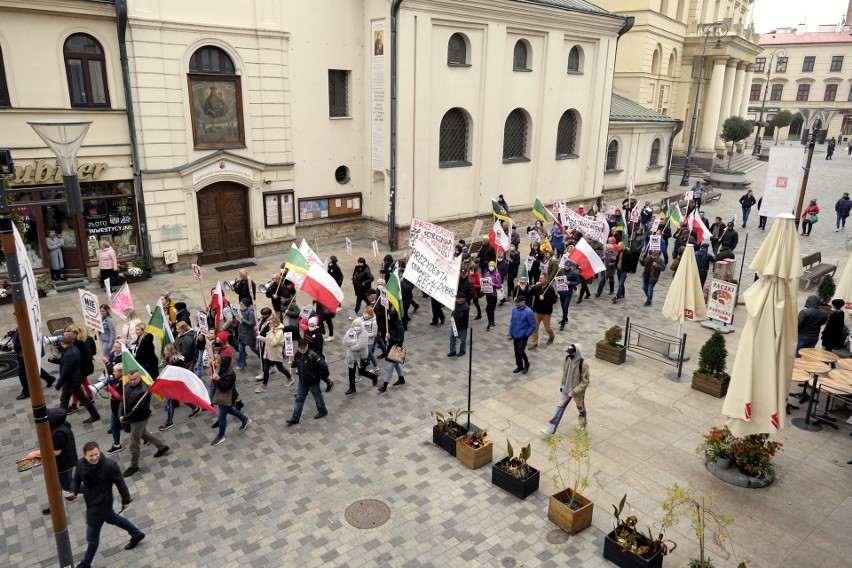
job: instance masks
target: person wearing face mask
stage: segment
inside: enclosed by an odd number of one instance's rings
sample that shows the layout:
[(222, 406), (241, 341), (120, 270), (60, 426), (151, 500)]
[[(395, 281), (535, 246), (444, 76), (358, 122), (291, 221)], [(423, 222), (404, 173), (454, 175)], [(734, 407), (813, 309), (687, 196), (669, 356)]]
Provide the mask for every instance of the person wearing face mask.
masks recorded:
[(571, 343), (566, 351), (567, 355), (563, 364), (563, 376), (560, 388), (561, 400), (552, 419), (548, 422), (548, 427), (544, 432), (550, 434), (554, 434), (563, 414), (569, 403), (573, 399), (579, 413), (578, 419), (581, 426), (586, 426), (585, 392), (589, 384), (589, 369), (588, 364), (582, 356), (579, 345)]
[[(317, 317), (310, 317), (307, 323), (307, 327), (303, 335), (304, 340), (307, 342), (309, 349), (317, 354), (321, 359), (326, 360), (323, 353), (324, 339), (321, 328), (319, 325)], [(321, 380), (326, 383), (325, 392), (329, 392), (333, 389), (334, 383), (329, 377), (321, 377)]]
[(367, 301), (367, 293), (371, 288), (371, 284), (375, 280), (364, 257), (359, 257), (352, 275), (352, 279), (356, 302), (354, 310), (356, 314), (360, 311), (362, 302)]
[(356, 374), (369, 378), (376, 387), (378, 376), (366, 370), (366, 363), (368, 359), (368, 333), (363, 328), (361, 318), (356, 318), (353, 322), (352, 326), (347, 332), (344, 338), (344, 344), (347, 348), (346, 361), (349, 378), (349, 388), (344, 394), (348, 395), (356, 393), (355, 381)]
[(274, 365), (289, 381), (291, 378), (291, 374), (285, 367), (283, 363), (283, 352), (285, 343), (283, 327), (280, 322), (277, 316), (271, 316), (268, 322), (266, 333), (258, 336), (258, 340), (262, 345), (262, 372), (260, 378), (262, 383), (255, 391), (256, 394), (262, 394), (267, 392), (267, 386), (269, 379), (270, 370)]
[(497, 268), (496, 262), (490, 261), (487, 270), (482, 277), (491, 279), (491, 292), (485, 292), (486, 300), (486, 312), (488, 323), (486, 331), (490, 331), (495, 325), (495, 311), (497, 303), (498, 291), (502, 289), (502, 277)]

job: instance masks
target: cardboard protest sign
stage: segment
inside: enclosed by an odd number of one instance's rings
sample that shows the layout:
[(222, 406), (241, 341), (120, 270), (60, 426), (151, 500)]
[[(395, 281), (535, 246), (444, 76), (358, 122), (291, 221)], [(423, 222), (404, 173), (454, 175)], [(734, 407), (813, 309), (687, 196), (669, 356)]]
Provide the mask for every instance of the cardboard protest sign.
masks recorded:
[(424, 236), (443, 257), (451, 261), (454, 256), (454, 233), (438, 225), (417, 219), (412, 219), (410, 229), (409, 246), (413, 249), (419, 236)]
[(419, 235), (415, 243), (408, 263), (403, 278), (411, 282), (418, 288), (437, 301), (450, 309), (454, 309), (461, 262), (461, 255), (455, 259), (447, 259), (439, 249), (434, 246), (432, 241), (425, 233)]

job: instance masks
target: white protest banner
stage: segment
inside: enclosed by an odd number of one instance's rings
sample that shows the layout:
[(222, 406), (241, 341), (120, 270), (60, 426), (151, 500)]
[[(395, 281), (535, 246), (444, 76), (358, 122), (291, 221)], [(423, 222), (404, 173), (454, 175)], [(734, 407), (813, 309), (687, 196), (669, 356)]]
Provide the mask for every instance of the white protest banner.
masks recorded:
[(207, 322), (207, 314), (203, 311), (197, 311), (198, 329), (199, 333), (207, 334), (209, 330)]
[(312, 306), (309, 304), (302, 307), (299, 314), (300, 319), (307, 319), (310, 317), (312, 310)]
[(110, 278), (106, 278), (105, 280), (104, 278), (104, 288), (106, 292), (108, 299), (108, 301), (111, 301), (112, 297), (111, 283), (111, 279)]
[(374, 257), (378, 260), (379, 253), (379, 249), (377, 240), (372, 241), (372, 248), (374, 253)]
[(528, 236), (532, 244), (533, 243), (537, 243), (541, 242), (541, 238), (539, 234), (536, 230), (532, 230), (528, 232)]
[(347, 237), (345, 240), (346, 242), (346, 247), (347, 253), (348, 255), (352, 255), (352, 243), (351, 239)]
[(453, 260), (445, 258), (440, 250), (436, 248), (426, 234), (420, 234), (412, 251), (403, 278), (411, 282), (418, 288), (449, 309), (454, 309), (458, 285), (461, 260), (461, 255)]
[(294, 285), (297, 291), (300, 290), (306, 276), (294, 270), (288, 270), (285, 279), (291, 281)]
[(413, 249), (419, 236), (423, 235), (444, 258), (451, 260), (454, 258), (454, 233), (438, 225), (417, 219), (412, 219), (410, 228), (409, 247)]
[(609, 205), (608, 207), (607, 214), (610, 215), (615, 215), (616, 207), (615, 205)]
[(42, 327), (40, 303), (38, 297), (38, 288), (28, 252), (18, 231), (17, 227), (13, 225), (16, 254), (21, 282), (21, 286), (23, 297), (29, 317), (29, 323), (38, 369), (41, 370), (42, 336), (41, 327)]
[(110, 310), (115, 313), (124, 320), (126, 320), (125, 311), (134, 308), (128, 284), (124, 283), (112, 299), (110, 303)]
[(363, 321), (362, 324), (365, 332), (367, 332), (367, 333), (372, 335), (375, 322), (371, 320), (369, 321)]
[(482, 229), (483, 223), (481, 219), (477, 219), (477, 221), (475, 222), (473, 230), (470, 238), (471, 242), (475, 242), (476, 238), (480, 233)]
[(566, 207), (561, 209), (562, 221), (563, 225), (567, 231), (572, 231), (576, 230), (582, 233), (584, 237), (604, 244), (609, 234), (609, 226), (607, 222), (601, 219), (591, 218), (579, 215), (574, 211)]
[(389, 303), (386, 288), (380, 286), (379, 288), (380, 296), (380, 301), (383, 307), (387, 310), (389, 307)]
[(299, 247), (298, 248), (299, 250), (308, 262), (308, 268), (312, 265), (316, 265), (323, 268), (325, 266), (320, 258), (314, 252), (310, 247), (305, 239), (303, 238)]
[(286, 356), (291, 357), (294, 355), (293, 343), (292, 332), (284, 332), (284, 341), (285, 347), (284, 352)]
[(769, 217), (776, 217), (781, 214), (789, 214), (794, 212), (801, 183), (803, 161), (805, 157), (801, 147), (783, 147), (773, 146), (770, 151), (764, 188), (759, 215)]
[(103, 334), (103, 325), (100, 312), (98, 298), (91, 292), (80, 289), (79, 292), (82, 310), (84, 318), (84, 323), (86, 327), (91, 328)]
[(240, 321), (244, 318), (242, 318), (242, 314), (238, 306), (233, 305), (235, 304), (230, 304), (229, 306), (233, 315), (236, 320)]
[(651, 235), (649, 241), (649, 251), (661, 251), (661, 235)]
[(152, 315), (152, 308), (151, 310), (150, 304), (146, 304), (146, 309), (149, 317), (153, 316)]
[(735, 305), (737, 290), (737, 285), (717, 279), (713, 279), (710, 286), (707, 308), (707, 313), (709, 318), (717, 320), (727, 324), (731, 322)]
[(493, 293), (494, 290), (492, 280), (493, 279), (485, 277), (487, 278), (481, 278), (480, 283), (481, 288), (481, 293), (486, 294)]
[(659, 227), (662, 221), (659, 217), (655, 217), (651, 222), (650, 230), (651, 232), (655, 232)]
[(192, 269), (195, 280), (199, 283), (202, 283), (202, 271), (200, 267), (196, 264), (192, 264)]
[(558, 292), (567, 292), (569, 287), (568, 288), (567, 276), (556, 276), (555, 281), (555, 290)]

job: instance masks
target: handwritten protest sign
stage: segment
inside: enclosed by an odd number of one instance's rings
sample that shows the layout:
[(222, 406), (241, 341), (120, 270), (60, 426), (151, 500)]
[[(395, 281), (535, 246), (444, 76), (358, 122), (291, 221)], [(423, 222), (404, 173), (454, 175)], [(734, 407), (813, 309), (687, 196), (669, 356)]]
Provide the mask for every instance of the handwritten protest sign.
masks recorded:
[(562, 218), (562, 222), (567, 231), (579, 230), (586, 239), (591, 239), (604, 244), (609, 234), (609, 226), (606, 221), (579, 215), (574, 211), (568, 208), (562, 208), (560, 212)]
[(410, 281), (421, 290), (449, 309), (454, 309), (459, 277), (461, 261), (461, 255), (454, 260), (444, 257), (443, 252), (434, 245), (432, 240), (425, 232), (418, 235), (404, 273), (403, 279)]
[(112, 312), (117, 314), (122, 320), (126, 320), (125, 311), (128, 309), (133, 309), (134, 307), (128, 284), (124, 283), (115, 295), (110, 303), (110, 308)]
[(443, 257), (451, 261), (454, 256), (454, 233), (438, 225), (417, 219), (412, 219), (410, 229), (409, 246), (413, 249), (419, 236), (424, 236)]

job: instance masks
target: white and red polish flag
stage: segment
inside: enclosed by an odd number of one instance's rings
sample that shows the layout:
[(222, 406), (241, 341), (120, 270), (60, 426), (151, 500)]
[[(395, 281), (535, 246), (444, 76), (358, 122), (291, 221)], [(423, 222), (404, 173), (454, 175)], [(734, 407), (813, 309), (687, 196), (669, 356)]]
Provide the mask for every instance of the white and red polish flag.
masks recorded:
[(587, 280), (596, 274), (605, 270), (605, 266), (603, 262), (594, 250), (584, 238), (575, 243), (575, 248), (568, 254), (568, 258), (578, 265), (581, 272), (582, 277)]
[(212, 412), (217, 412), (211, 404), (208, 390), (203, 381), (193, 372), (185, 368), (174, 366), (166, 366), (149, 388), (150, 394), (158, 394), (165, 398), (199, 406)]
[(326, 271), (324, 266), (312, 264), (305, 275), (304, 280), (301, 287), (301, 291), (314, 298), (318, 302), (330, 310), (335, 313), (342, 303), (344, 296), (342, 291), (332, 276)]

